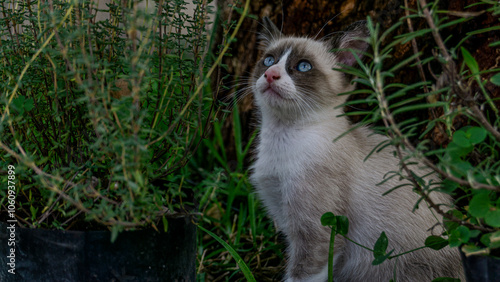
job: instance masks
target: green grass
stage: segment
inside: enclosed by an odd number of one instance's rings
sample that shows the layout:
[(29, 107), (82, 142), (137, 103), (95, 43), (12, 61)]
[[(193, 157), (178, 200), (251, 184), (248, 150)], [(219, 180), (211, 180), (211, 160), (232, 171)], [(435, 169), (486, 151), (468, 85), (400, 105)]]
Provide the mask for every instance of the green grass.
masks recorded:
[(213, 127), (213, 137), (205, 141), (197, 156), (191, 160), (192, 167), (198, 168), (200, 179), (197, 191), (199, 202), (200, 212), (203, 214), (199, 222), (200, 230), (198, 240), (198, 281), (251, 281), (250, 275), (257, 281), (281, 281), (283, 261), (282, 251), (284, 247), (275, 232), (274, 225), (269, 219), (258, 200), (248, 179), (248, 168), (245, 161), (249, 156), (256, 133), (253, 134), (248, 143), (242, 143), (241, 126), (236, 107), (232, 118), (235, 154), (231, 157), (223, 141), (223, 124), (216, 122)]
[(239, 255), (238, 252), (227, 243), (218, 236), (210, 231), (200, 226), (197, 227), (208, 234), (223, 246), (231, 255), (236, 261), (239, 267), (243, 273), (247, 281), (252, 281), (250, 282), (256, 281), (251, 271), (248, 266)]

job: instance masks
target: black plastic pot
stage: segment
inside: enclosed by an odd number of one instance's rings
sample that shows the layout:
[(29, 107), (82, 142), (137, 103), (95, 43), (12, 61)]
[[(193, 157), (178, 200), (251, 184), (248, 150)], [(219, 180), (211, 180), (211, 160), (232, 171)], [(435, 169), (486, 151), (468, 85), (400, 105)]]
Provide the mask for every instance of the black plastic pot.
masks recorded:
[(472, 256), (466, 257), (462, 251), (461, 254), (463, 264), (467, 281), (468, 282), (485, 282), (500, 281), (500, 259), (495, 258), (490, 256)]
[[(168, 233), (152, 230), (126, 231), (119, 234), (115, 242), (111, 243), (111, 233), (106, 231), (67, 231), (15, 228), (15, 233), (11, 234), (7, 224), (0, 222), (0, 281), (195, 281), (196, 239), (196, 227), (188, 216), (169, 220)], [(15, 274), (9, 273), (12, 265), (12, 247), (16, 258), (14, 258)], [(15, 236), (15, 246), (9, 246), (8, 239)]]

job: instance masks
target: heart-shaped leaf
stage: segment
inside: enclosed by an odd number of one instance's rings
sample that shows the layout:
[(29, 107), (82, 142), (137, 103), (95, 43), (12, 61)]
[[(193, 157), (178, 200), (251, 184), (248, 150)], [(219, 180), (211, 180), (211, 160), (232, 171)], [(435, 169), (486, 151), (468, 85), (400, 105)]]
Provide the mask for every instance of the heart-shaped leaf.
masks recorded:
[(336, 226), (337, 219), (335, 215), (331, 212), (326, 212), (328, 213), (323, 214), (321, 218), (321, 224), (324, 226)]
[(344, 236), (348, 233), (349, 226), (349, 222), (347, 217), (345, 216), (339, 215), (341, 216), (336, 216), (336, 224), (337, 228), (336, 232), (341, 235), (345, 235)]
[(461, 147), (466, 148), (470, 147), (471, 145), (469, 138), (464, 131), (460, 130), (458, 131), (456, 131), (453, 135), (453, 142)]
[(472, 127), (468, 129), (466, 134), (471, 144), (478, 144), (484, 141), (487, 135), (487, 131), (483, 128), (479, 127)]

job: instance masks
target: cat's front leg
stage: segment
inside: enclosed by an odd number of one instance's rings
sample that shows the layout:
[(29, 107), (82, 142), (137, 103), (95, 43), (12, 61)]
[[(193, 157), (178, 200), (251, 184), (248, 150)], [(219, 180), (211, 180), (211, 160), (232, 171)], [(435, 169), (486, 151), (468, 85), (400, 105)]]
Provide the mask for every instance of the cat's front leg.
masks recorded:
[(288, 278), (284, 281), (287, 282), (326, 282), (328, 279), (328, 265), (323, 266), (323, 270), (316, 274), (314, 274), (304, 278)]
[[(288, 263), (287, 265), (285, 281), (290, 282), (323, 282), (327, 281), (328, 275), (328, 265), (329, 233), (325, 231), (324, 227), (316, 227), (315, 229), (311, 228), (305, 228), (296, 232), (291, 232), (287, 237), (289, 244), (287, 254), (288, 252)], [(336, 247), (340, 247), (341, 241), (336, 244)], [(315, 232), (311, 230), (317, 230)]]

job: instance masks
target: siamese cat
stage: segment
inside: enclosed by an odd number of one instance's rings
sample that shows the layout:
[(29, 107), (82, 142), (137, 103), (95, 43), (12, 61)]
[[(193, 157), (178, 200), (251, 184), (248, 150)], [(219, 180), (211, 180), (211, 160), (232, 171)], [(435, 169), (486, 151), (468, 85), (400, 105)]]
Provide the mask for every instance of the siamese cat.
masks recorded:
[[(355, 23), (334, 40), (317, 40), (309, 38), (285, 36), (268, 18), (264, 18), (264, 31), (262, 35), (264, 54), (257, 63), (253, 72), (251, 85), (259, 115), (260, 123), (256, 159), (252, 167), (251, 180), (270, 217), (275, 221), (278, 230), (286, 236), (287, 251), (286, 281), (328, 281), (328, 254), (331, 228), (321, 226), (320, 217), (327, 212), (347, 216), (350, 223), (347, 237), (363, 245), (372, 248), (383, 230), (389, 238), (388, 251), (393, 249), (395, 254), (421, 247), (438, 220), (423, 200), (418, 209), (411, 211), (420, 197), (409, 187), (399, 188), (385, 196), (381, 194), (403, 183), (396, 177), (380, 185), (386, 173), (398, 170), (399, 161), (392, 153), (394, 148), (388, 147), (364, 160), (375, 146), (388, 138), (373, 133), (370, 129), (363, 127), (355, 129), (338, 140), (336, 138), (353, 127), (338, 106), (345, 102), (346, 98), (337, 94), (353, 90), (354, 86), (345, 74), (335, 69), (344, 65), (353, 66), (357, 62), (353, 53), (344, 49), (359, 50), (359, 57), (368, 47), (368, 43), (360, 39), (369, 35), (365, 22)], [(335, 242), (333, 265), (333, 276), (335, 281), (409, 281), (430, 281), (438, 277), (451, 277), (465, 280), (458, 250), (447, 247), (438, 251), (426, 248), (386, 261), (380, 265), (372, 266), (374, 254), (337, 235)], [(431, 196), (435, 202), (451, 205), (451, 200), (448, 196), (434, 192)], [(428, 173), (414, 168), (421, 176)]]

